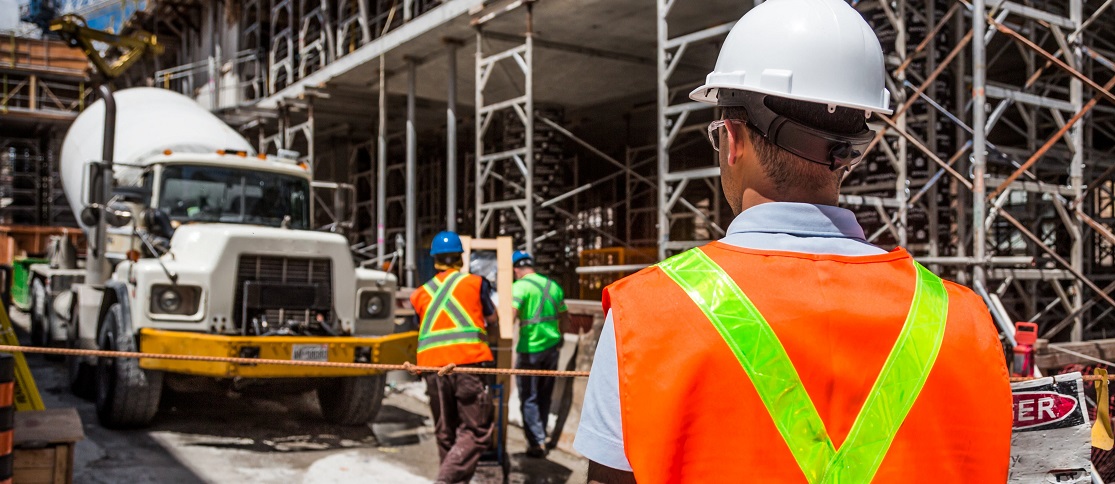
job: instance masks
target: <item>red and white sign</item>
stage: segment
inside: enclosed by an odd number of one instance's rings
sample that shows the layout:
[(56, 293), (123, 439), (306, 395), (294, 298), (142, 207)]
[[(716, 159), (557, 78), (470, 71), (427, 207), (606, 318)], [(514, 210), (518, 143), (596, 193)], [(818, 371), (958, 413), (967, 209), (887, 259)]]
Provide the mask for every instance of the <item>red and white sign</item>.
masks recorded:
[(1069, 417), (1077, 407), (1078, 403), (1076, 399), (1054, 392), (1036, 391), (1038, 392), (1019, 392), (1013, 393), (1013, 411), (1014, 419), (1013, 428), (1017, 430), (1046, 425), (1061, 421)]
[(1012, 383), (1013, 405), (1013, 423), (1011, 459), (1008, 484), (1028, 484), (1052, 482), (1067, 484), (1088, 484), (1092, 482), (1090, 476), (1091, 431), (1083, 393), (1083, 380), (1080, 372)]

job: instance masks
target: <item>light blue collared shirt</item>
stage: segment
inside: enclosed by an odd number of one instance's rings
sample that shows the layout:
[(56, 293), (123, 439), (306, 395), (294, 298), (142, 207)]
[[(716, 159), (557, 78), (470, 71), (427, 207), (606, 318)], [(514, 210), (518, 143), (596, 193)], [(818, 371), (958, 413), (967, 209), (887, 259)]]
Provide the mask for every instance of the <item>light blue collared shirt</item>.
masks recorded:
[[(847, 256), (864, 256), (881, 254), (885, 251), (868, 243), (863, 231), (852, 212), (839, 207), (798, 203), (774, 202), (755, 206), (738, 215), (731, 224), (721, 242), (744, 248), (818, 254), (829, 254)], [(624, 451), (619, 393), (618, 366), (615, 334), (610, 311), (602, 328), (589, 379), (574, 448), (590, 460), (615, 469), (632, 471)]]

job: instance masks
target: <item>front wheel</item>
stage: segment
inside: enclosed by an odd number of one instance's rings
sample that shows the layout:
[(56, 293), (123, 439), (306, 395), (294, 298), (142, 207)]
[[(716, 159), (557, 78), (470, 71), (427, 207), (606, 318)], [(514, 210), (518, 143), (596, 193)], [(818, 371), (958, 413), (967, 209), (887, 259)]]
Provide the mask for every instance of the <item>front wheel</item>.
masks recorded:
[(324, 381), (317, 387), (316, 392), (322, 414), (326, 421), (339, 425), (363, 425), (372, 421), (378, 413), (382, 405), (386, 382), (386, 374), (368, 376), (332, 378)]
[[(99, 358), (95, 373), (96, 389), (96, 409), (99, 420), (102, 425), (109, 428), (133, 428), (147, 426), (156, 414), (162, 390), (162, 372), (141, 369), (136, 358)], [(129, 326), (123, 323), (126, 316), (120, 303), (116, 303), (109, 308), (98, 335), (98, 346), (100, 350), (136, 352), (135, 340), (132, 334), (120, 330)]]

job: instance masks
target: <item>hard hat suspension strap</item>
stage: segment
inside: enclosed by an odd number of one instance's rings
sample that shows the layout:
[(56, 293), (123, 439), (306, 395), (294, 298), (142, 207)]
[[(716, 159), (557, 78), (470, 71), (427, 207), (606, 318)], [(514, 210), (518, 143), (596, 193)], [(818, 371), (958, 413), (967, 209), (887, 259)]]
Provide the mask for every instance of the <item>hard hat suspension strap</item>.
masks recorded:
[(765, 105), (766, 94), (735, 90), (720, 89), (718, 95), (718, 105), (722, 107), (742, 107), (747, 113), (747, 124), (767, 140), (793, 154), (809, 161), (823, 165), (834, 171), (856, 164), (863, 156), (875, 133), (864, 124), (863, 130), (855, 134), (837, 134), (810, 127), (775, 112)]

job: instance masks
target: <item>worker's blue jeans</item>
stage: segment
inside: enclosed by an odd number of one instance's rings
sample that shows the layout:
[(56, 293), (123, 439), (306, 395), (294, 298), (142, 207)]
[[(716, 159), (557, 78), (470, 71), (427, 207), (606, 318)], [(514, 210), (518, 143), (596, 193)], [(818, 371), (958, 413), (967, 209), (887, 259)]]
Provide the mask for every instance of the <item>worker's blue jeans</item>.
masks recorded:
[[(546, 431), (555, 381), (553, 377), (518, 376), (516, 381), (520, 398), (524, 432), (529, 446), (534, 447), (546, 447)], [(548, 370), (556, 370), (558, 364), (560, 345), (553, 348), (536, 353), (518, 353), (515, 367), (519, 369)]]

